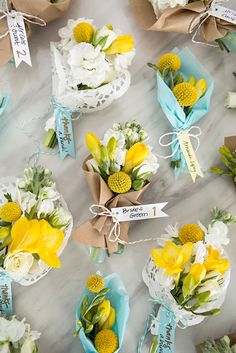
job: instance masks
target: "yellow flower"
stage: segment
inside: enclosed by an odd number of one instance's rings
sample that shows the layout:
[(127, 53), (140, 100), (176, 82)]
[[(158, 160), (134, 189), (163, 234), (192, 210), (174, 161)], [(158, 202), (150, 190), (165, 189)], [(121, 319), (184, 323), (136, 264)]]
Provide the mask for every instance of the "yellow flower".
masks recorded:
[(107, 145), (107, 149), (108, 155), (110, 160), (113, 160), (114, 158), (114, 154), (116, 150), (117, 146), (117, 141), (114, 136), (112, 137), (111, 137)]
[(100, 163), (101, 159), (101, 145), (99, 140), (95, 134), (91, 133), (87, 133), (86, 136), (86, 141), (87, 147), (89, 151), (98, 163)]
[(200, 81), (199, 79), (195, 85), (196, 89), (197, 89), (198, 99), (200, 99), (202, 95), (206, 92), (207, 87), (207, 83), (205, 79), (200, 79)]
[(76, 41), (76, 42), (80, 43), (82, 42), (91, 43), (92, 41), (93, 36), (94, 32), (94, 29), (92, 25), (86, 22), (81, 22), (76, 25), (73, 30), (74, 37)]
[(131, 172), (131, 170), (142, 163), (146, 158), (149, 152), (149, 150), (147, 146), (143, 143), (137, 142), (139, 143), (136, 143), (130, 148), (126, 154), (125, 163), (123, 170), (126, 174), (127, 173)]
[(184, 267), (189, 261), (192, 255), (193, 251), (193, 243), (187, 243), (182, 246), (179, 246), (172, 242), (166, 242), (164, 248), (160, 249), (153, 249), (151, 252), (155, 265), (158, 267), (165, 269), (165, 273), (172, 276), (177, 284), (179, 280), (180, 273), (183, 271)]
[(117, 172), (109, 176), (108, 181), (108, 185), (112, 192), (120, 194), (125, 193), (129, 191), (131, 189), (132, 183), (130, 176), (124, 172), (120, 171), (121, 172)]
[(195, 243), (199, 241), (203, 240), (204, 233), (203, 232), (201, 228), (196, 224), (186, 224), (179, 230), (179, 234), (178, 235), (181, 242), (183, 244), (190, 242)]
[(158, 69), (161, 73), (167, 68), (168, 68), (172, 71), (175, 72), (180, 69), (181, 65), (181, 61), (179, 56), (176, 54), (172, 53), (168, 53), (160, 57), (159, 61), (156, 64), (156, 65)]
[(104, 288), (105, 282), (103, 277), (97, 274), (90, 275), (87, 281), (86, 286), (89, 291), (93, 293), (98, 293)]
[(110, 309), (110, 313), (108, 318), (107, 320), (102, 327), (102, 329), (110, 329), (114, 326), (116, 317), (116, 313), (114, 308), (112, 306)]
[(215, 249), (214, 250), (211, 246), (207, 248), (208, 252), (208, 256), (206, 260), (204, 261), (204, 265), (206, 268), (207, 272), (212, 271), (217, 271), (223, 274), (229, 269), (229, 264), (230, 264), (228, 260), (224, 258), (221, 258), (221, 255), (219, 250)]
[(196, 87), (192, 86), (192, 84), (188, 82), (184, 82), (177, 84), (173, 89), (173, 93), (181, 107), (188, 107), (193, 106), (196, 102), (198, 98), (198, 95)]
[(112, 330), (108, 329), (104, 329), (98, 333), (95, 338), (94, 344), (96, 349), (98, 352), (99, 353), (114, 353), (118, 347), (118, 339), (116, 335)]
[(134, 49), (134, 45), (133, 38), (131, 35), (124, 35), (116, 38), (111, 44), (108, 49), (104, 50), (107, 55), (111, 55), (120, 54), (132, 51)]
[(192, 294), (193, 292), (206, 276), (206, 269), (204, 265), (197, 263), (196, 263), (192, 265), (188, 274), (185, 278), (183, 282), (183, 296), (185, 297)]
[(109, 317), (110, 313), (111, 305), (110, 307), (110, 302), (109, 300), (105, 300), (100, 304), (98, 305), (97, 309), (97, 313), (101, 310), (103, 310), (102, 313), (101, 319), (99, 320), (98, 325), (99, 330), (103, 329), (102, 328), (102, 327)]
[(0, 210), (0, 217), (4, 222), (8, 222), (11, 223), (16, 221), (21, 217), (21, 213), (22, 213), (20, 205), (14, 202), (8, 202), (2, 206)]
[(54, 267), (60, 267), (60, 260), (56, 252), (60, 248), (62, 244), (64, 239), (64, 235), (62, 231), (54, 228), (45, 220), (29, 220), (25, 217), (21, 217), (13, 226), (11, 232), (12, 238), (12, 242), (10, 246), (9, 253), (15, 253), (20, 251), (34, 254), (34, 253), (38, 254), (41, 259), (49, 266)]

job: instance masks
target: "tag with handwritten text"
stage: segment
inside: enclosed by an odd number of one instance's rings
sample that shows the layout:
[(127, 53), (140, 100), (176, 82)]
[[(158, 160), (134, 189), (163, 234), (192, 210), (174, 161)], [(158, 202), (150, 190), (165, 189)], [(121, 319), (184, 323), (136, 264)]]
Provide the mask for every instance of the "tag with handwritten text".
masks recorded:
[(12, 292), (11, 285), (11, 280), (7, 274), (3, 272), (0, 272), (0, 316), (6, 316), (8, 317), (13, 315)]
[(177, 133), (181, 149), (188, 167), (190, 174), (194, 183), (197, 177), (198, 176), (203, 177), (203, 173), (202, 172), (198, 161), (194, 150), (190, 140), (189, 134), (184, 132), (179, 132), (181, 133)]
[(224, 7), (218, 4), (213, 4), (210, 9), (209, 12), (210, 15), (215, 17), (226, 21), (233, 24), (236, 24), (236, 11), (232, 9)]
[(161, 305), (158, 313), (157, 322), (158, 322), (157, 326), (158, 344), (158, 348), (157, 353), (174, 353), (174, 342), (175, 336), (176, 322), (174, 313), (169, 310), (163, 306)]
[(112, 208), (111, 209), (113, 216), (113, 221), (123, 222), (128, 221), (149, 219), (156, 218), (168, 217), (168, 215), (161, 210), (167, 205), (167, 202), (164, 203), (149, 204), (143, 205), (138, 205), (122, 207)]
[(74, 139), (73, 130), (72, 119), (65, 115), (63, 116), (62, 117), (61, 114), (56, 118), (57, 124), (57, 136), (59, 145), (60, 155), (61, 159), (64, 160), (66, 156), (71, 156), (72, 158), (76, 158), (75, 146)]
[(30, 66), (32, 66), (27, 36), (23, 16), (15, 11), (11, 11), (11, 13), (7, 16), (7, 20), (9, 31), (11, 42), (16, 67), (18, 67), (22, 61), (23, 62), (24, 62)]

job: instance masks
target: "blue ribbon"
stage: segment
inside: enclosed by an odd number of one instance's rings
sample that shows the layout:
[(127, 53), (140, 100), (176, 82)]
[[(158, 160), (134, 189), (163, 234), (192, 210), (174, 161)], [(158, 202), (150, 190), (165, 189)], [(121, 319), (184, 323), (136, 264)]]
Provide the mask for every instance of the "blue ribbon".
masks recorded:
[[(139, 341), (137, 352), (141, 353), (146, 337), (151, 330), (151, 326), (154, 319), (158, 320), (158, 344), (155, 350), (155, 353), (174, 353), (174, 340), (176, 324), (176, 319), (174, 313), (164, 304), (158, 300), (152, 300), (152, 312), (148, 316), (144, 333), (141, 337)], [(159, 309), (160, 310), (156, 312), (155, 308), (155, 304), (160, 305)]]
[(0, 115), (2, 115), (8, 104), (9, 100), (9, 96), (4, 96), (0, 105)]
[(11, 282), (12, 282), (9, 276), (4, 272), (0, 272), (0, 316), (5, 316), (9, 317), (13, 315), (13, 311), (12, 294)]
[(53, 103), (56, 121), (56, 130), (60, 153), (60, 157), (63, 161), (66, 156), (70, 156), (75, 159), (76, 155), (74, 139), (72, 120), (72, 111), (67, 107), (62, 106), (61, 104), (55, 101)]

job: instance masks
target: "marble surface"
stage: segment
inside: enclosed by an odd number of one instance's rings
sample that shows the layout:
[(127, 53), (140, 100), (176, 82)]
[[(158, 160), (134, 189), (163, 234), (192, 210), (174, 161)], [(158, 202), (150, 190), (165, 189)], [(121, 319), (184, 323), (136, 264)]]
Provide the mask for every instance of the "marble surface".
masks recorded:
[[(199, 124), (202, 130), (201, 143), (198, 155), (205, 176), (193, 184), (189, 175), (183, 175), (176, 181), (167, 160), (161, 160), (159, 171), (143, 198), (144, 203), (168, 201), (167, 211), (170, 219), (141, 221), (132, 224), (129, 235), (131, 240), (160, 235), (168, 223), (201, 221), (208, 222), (210, 215), (210, 209), (215, 205), (228, 209), (236, 215), (235, 190), (231, 180), (221, 178), (210, 173), (209, 167), (218, 161), (217, 149), (223, 142), (224, 136), (236, 134), (235, 125), (235, 112), (223, 108), (225, 92), (235, 87), (235, 83), (231, 73), (235, 68), (235, 56), (226, 54), (207, 46), (193, 44), (187, 36), (146, 32), (137, 27), (127, 0), (99, 0), (74, 0), (67, 14), (62, 18), (48, 25), (46, 29), (37, 29), (30, 41), (33, 68), (22, 65), (17, 69), (10, 65), (0, 69), (0, 87), (8, 90), (11, 96), (10, 103), (5, 113), (1, 118), (0, 135), (0, 177), (8, 175), (19, 175), (27, 164), (27, 159), (34, 151), (34, 143), (19, 128), (19, 124), (25, 119), (37, 118), (46, 111), (51, 97), (51, 79), (49, 45), (50, 41), (58, 39), (57, 30), (65, 24), (67, 19), (81, 17), (94, 18), (98, 25), (109, 23), (122, 28), (123, 32), (134, 34), (137, 51), (136, 57), (131, 68), (132, 82), (130, 89), (125, 95), (106, 110), (82, 117), (75, 125), (78, 160), (67, 159), (62, 163), (57, 156), (41, 155), (39, 162), (52, 170), (59, 189), (67, 201), (73, 215), (75, 224), (80, 224), (90, 217), (88, 207), (93, 203), (80, 167), (87, 154), (84, 138), (86, 132), (91, 131), (102, 137), (104, 131), (117, 121), (124, 122), (129, 119), (136, 119), (145, 126), (150, 135), (150, 144), (154, 145), (157, 152), (164, 153), (158, 146), (158, 137), (169, 130), (169, 126), (156, 100), (156, 82), (153, 72), (145, 66), (147, 61), (155, 62), (156, 58), (176, 46), (181, 47), (188, 46), (207, 68), (214, 77), (215, 85), (211, 111)], [(95, 266), (89, 261), (87, 248), (79, 245), (71, 239), (62, 256), (62, 269), (53, 270), (41, 281), (30, 287), (21, 287), (13, 284), (15, 313), (26, 318), (31, 323), (33, 328), (43, 332), (39, 345), (41, 353), (83, 353), (79, 340), (73, 337), (76, 305), (82, 292), (85, 281), (88, 275), (98, 269), (107, 274), (115, 271), (122, 277), (130, 297), (131, 312), (121, 353), (136, 351), (137, 342), (144, 329), (146, 317), (149, 311), (148, 292), (141, 278), (141, 273), (150, 249), (156, 244), (148, 243), (127, 247), (123, 256), (113, 256), (103, 265)], [(233, 275), (225, 303), (219, 316), (204, 321), (201, 325), (176, 332), (176, 353), (195, 353), (195, 345), (210, 335), (217, 337), (236, 330), (234, 299), (236, 287), (236, 276)], [(235, 255), (236, 241), (235, 233), (236, 227), (231, 226), (231, 244), (228, 248), (233, 274), (236, 270), (236, 259)], [(43, 135), (44, 120), (37, 119), (28, 126), (28, 130), (40, 139)]]

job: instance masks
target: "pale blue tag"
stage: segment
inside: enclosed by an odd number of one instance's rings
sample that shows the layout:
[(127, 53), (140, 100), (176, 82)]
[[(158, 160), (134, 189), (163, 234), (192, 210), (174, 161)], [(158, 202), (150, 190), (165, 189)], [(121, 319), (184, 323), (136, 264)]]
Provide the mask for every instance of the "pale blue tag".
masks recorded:
[(60, 157), (63, 161), (66, 156), (70, 156), (75, 159), (76, 157), (74, 138), (73, 132), (72, 117), (72, 112), (69, 108), (61, 106), (60, 104), (56, 104), (55, 112), (56, 122), (56, 130), (60, 153)]
[(158, 314), (158, 348), (157, 353), (174, 353), (174, 344), (175, 334), (176, 322), (174, 313), (169, 310), (163, 306), (161, 304)]
[(11, 282), (12, 282), (9, 276), (4, 272), (0, 272), (0, 316), (6, 316), (8, 317), (13, 315), (13, 311), (12, 294)]

